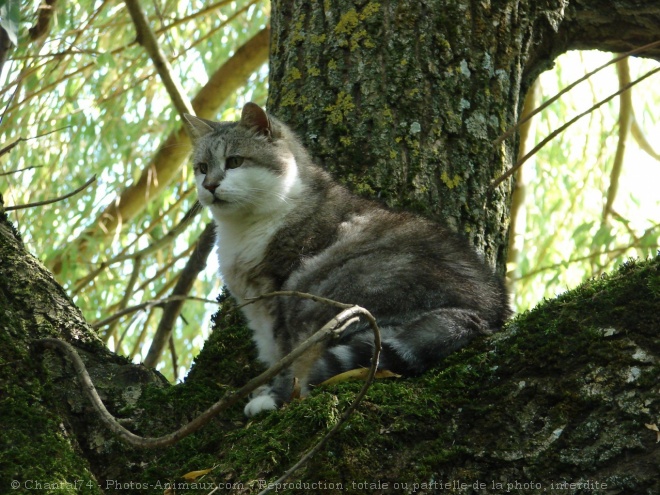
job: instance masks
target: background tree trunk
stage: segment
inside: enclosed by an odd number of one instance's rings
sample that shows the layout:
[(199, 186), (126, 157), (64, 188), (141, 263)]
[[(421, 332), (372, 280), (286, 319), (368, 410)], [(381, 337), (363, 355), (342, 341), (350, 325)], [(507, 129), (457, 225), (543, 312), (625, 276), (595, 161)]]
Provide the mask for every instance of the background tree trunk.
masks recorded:
[[(508, 184), (489, 194), (486, 187), (510, 165), (516, 147), (514, 139), (495, 149), (489, 143), (516, 120), (527, 85), (563, 51), (570, 48), (625, 50), (658, 39), (660, 7), (656, 2), (609, 1), (477, 2), (353, 2), (338, 0), (313, 2), (273, 0), (270, 110), (296, 127), (314, 155), (357, 192), (442, 219), (468, 236), (500, 271), (504, 269), (509, 193)], [(657, 493), (660, 453), (651, 426), (658, 423), (660, 259), (642, 265), (625, 267), (606, 282), (593, 282), (514, 321), (504, 333), (482, 341), (451, 357), (437, 369), (418, 379), (377, 383), (349, 425), (300, 476), (306, 481), (334, 483), (335, 489), (310, 488), (305, 491), (331, 493), (399, 493), (393, 483), (409, 483), (405, 493), (426, 482), (426, 492), (449, 489), (429, 483), (454, 482), (454, 493), (476, 493), (473, 482), (487, 483), (478, 493), (503, 493), (513, 483), (510, 493), (585, 493), (585, 487), (560, 487), (551, 483), (601, 482), (591, 493)], [(176, 446), (159, 452), (136, 451), (118, 442), (101, 426), (81, 393), (69, 363), (57, 353), (40, 351), (31, 344), (40, 337), (54, 336), (77, 344), (109, 409), (139, 434), (155, 436), (177, 428), (256, 371), (245, 330), (230, 312), (217, 315), (218, 330), (210, 338), (185, 384), (170, 387), (159, 375), (109, 353), (50, 274), (28, 254), (4, 217), (0, 222), (0, 417), (7, 418), (0, 436), (0, 490), (8, 492), (15, 480), (24, 490), (38, 483), (79, 483), (83, 488), (62, 485), (64, 493), (113, 491), (122, 482), (125, 493), (147, 493), (142, 482), (155, 491), (189, 471), (215, 467), (206, 480), (243, 484), (235, 491), (253, 491), (279, 475), (325, 432), (355, 395), (358, 386), (348, 383), (320, 392), (277, 413), (256, 419), (246, 428), (239, 407)], [(200, 492), (179, 487), (177, 493)]]

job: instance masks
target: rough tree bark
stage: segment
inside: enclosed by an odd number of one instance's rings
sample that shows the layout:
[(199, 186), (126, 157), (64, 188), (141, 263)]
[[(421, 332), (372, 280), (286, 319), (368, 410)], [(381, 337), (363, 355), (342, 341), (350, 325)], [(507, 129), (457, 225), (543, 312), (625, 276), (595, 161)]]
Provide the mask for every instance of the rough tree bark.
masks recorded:
[[(527, 86), (558, 54), (570, 48), (599, 48), (622, 51), (657, 40), (660, 29), (660, 6), (655, 2), (594, 0), (395, 2), (273, 0), (270, 109), (296, 127), (316, 157), (358, 192), (444, 219), (471, 239), (502, 270), (506, 240), (509, 185), (488, 194), (487, 185), (510, 164), (516, 148), (515, 139), (493, 149), (490, 142), (516, 120)], [(418, 379), (377, 383), (346, 429), (298, 477), (311, 485), (299, 492), (346, 493), (595, 493), (657, 494), (660, 453), (652, 425), (658, 425), (660, 258), (645, 264), (626, 266), (608, 279), (590, 283), (517, 319), (503, 333), (476, 343)], [(163, 493), (168, 482), (182, 483), (182, 473), (217, 466), (202, 482), (233, 483), (236, 492), (256, 491), (267, 480), (275, 479), (328, 429), (359, 387), (350, 383), (320, 391), (309, 398), (245, 425), (239, 407), (175, 447), (157, 452), (134, 451), (110, 436), (79, 391), (71, 366), (59, 354), (34, 347), (35, 339), (54, 335), (78, 346), (110, 410), (138, 434), (155, 436), (172, 431), (256, 371), (246, 332), (231, 312), (217, 315), (218, 330), (211, 336), (184, 385), (168, 386), (158, 374), (108, 353), (51, 275), (27, 252), (4, 217), (0, 224), (0, 416), (5, 419), (0, 437), (0, 491), (8, 493), (16, 481), (20, 491), (37, 488), (64, 493)], [(175, 493), (209, 493), (210, 489), (178, 486)]]

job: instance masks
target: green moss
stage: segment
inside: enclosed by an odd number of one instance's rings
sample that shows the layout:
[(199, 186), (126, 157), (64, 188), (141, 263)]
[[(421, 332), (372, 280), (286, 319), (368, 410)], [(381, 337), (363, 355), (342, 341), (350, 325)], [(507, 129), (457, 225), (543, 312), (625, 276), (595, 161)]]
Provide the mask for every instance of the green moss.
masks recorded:
[(453, 178), (449, 178), (449, 177), (446, 171), (443, 171), (440, 178), (441, 178), (442, 182), (450, 189), (452, 189), (456, 187), (460, 184), (461, 180), (461, 179), (456, 173)]
[(374, 2), (369, 2), (362, 10), (359, 14), (354, 8), (349, 9), (347, 12), (343, 13), (334, 29), (334, 33), (338, 39), (338, 46), (345, 47), (349, 47), (352, 52), (359, 48), (361, 41), (365, 48), (374, 48), (377, 46), (369, 36), (366, 28), (358, 29), (359, 24), (374, 16), (380, 9), (380, 3)]
[(348, 35), (352, 33), (359, 23), (359, 17), (355, 9), (353, 8), (343, 14), (342, 15), (334, 30), (335, 34), (342, 35)]
[[(617, 308), (631, 302), (630, 292), (641, 285), (656, 288), (660, 259), (636, 265), (626, 276), (627, 267), (603, 280), (594, 280), (513, 320), (505, 331), (488, 339), (482, 339), (446, 358), (440, 366), (418, 378), (380, 381), (372, 386), (365, 401), (346, 426), (297, 478), (309, 481), (348, 482), (343, 491), (361, 493), (350, 484), (351, 480), (412, 481), (459, 474), (466, 479), (480, 475), (480, 460), (471, 457), (478, 444), (491, 451), (505, 452), (528, 472), (542, 480), (543, 472), (562, 450), (544, 441), (569, 423), (592, 425), (588, 430), (574, 428), (577, 436), (603, 432), (604, 425), (580, 421), (588, 414), (597, 418), (606, 414), (602, 408), (611, 398), (586, 395), (579, 391), (589, 385), (589, 374), (572, 372), (573, 368), (586, 365), (596, 374), (613, 360), (633, 361), (629, 347), (618, 340), (606, 340), (598, 329), (601, 324), (636, 327), (636, 341), (649, 346), (659, 323), (660, 301), (642, 296), (635, 324), (616, 319)], [(345, 383), (329, 387), (321, 387), (305, 400), (295, 401), (279, 411), (261, 415), (244, 427), (227, 433), (224, 442), (235, 447), (223, 455), (222, 470), (231, 470), (235, 480), (273, 479), (310, 447), (331, 427), (359, 391), (360, 383)], [(625, 441), (618, 447), (593, 451), (593, 455), (606, 455), (614, 459), (626, 453)], [(519, 433), (514, 437), (502, 433), (513, 427), (528, 430), (529, 438)], [(650, 420), (647, 413), (630, 409), (635, 421)], [(504, 459), (491, 466), (493, 476), (509, 463)], [(658, 368), (647, 367), (641, 374), (658, 379)], [(575, 477), (589, 472), (583, 463), (575, 471)], [(554, 391), (550, 394), (540, 392), (548, 387)], [(558, 433), (562, 439), (572, 432)], [(615, 378), (602, 376), (605, 383)], [(591, 305), (589, 311), (577, 310)]]
[(285, 91), (281, 101), (281, 106), (284, 107), (291, 106), (295, 106), (297, 103), (296, 97), (297, 93), (294, 89), (287, 89)]
[(380, 9), (381, 4), (378, 2), (369, 2), (363, 9), (360, 15), (360, 19), (363, 20), (367, 19), (377, 14)]
[[(2, 435), (0, 441), (0, 485), (8, 492), (13, 483), (18, 483), (20, 488), (15, 493), (34, 491), (63, 494), (90, 493), (101, 493), (94, 478), (86, 465), (81, 465), (81, 457), (59, 424), (57, 411), (49, 411), (38, 397), (44, 396), (45, 391), (40, 389), (38, 382), (34, 381), (30, 390), (21, 387), (7, 386), (3, 383), (3, 397), (0, 403), (0, 417), (4, 418)], [(6, 383), (6, 375), (1, 381)]]
[(292, 68), (287, 78), (287, 79), (291, 81), (295, 81), (301, 79), (302, 77), (301, 71), (294, 67), (295, 68)]
[(317, 34), (313, 34), (310, 38), (310, 42), (314, 45), (319, 45), (323, 44), (326, 40), (326, 34), (324, 33), (319, 35)]
[(301, 14), (299, 18), (293, 24), (292, 29), (292, 33), (290, 37), (291, 43), (295, 45), (304, 41), (305, 39), (304, 31), (304, 27), (305, 15)]
[(326, 106), (323, 110), (328, 114), (327, 119), (330, 124), (336, 125), (342, 123), (345, 117), (346, 117), (355, 109), (355, 105), (353, 102), (352, 96), (343, 91), (340, 91), (334, 104)]

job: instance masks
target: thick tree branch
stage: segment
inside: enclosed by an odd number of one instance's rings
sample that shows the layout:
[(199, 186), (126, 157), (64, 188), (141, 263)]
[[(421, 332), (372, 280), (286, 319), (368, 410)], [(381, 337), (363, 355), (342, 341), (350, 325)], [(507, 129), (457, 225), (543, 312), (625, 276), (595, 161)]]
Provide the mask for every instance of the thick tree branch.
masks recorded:
[[(200, 236), (195, 249), (188, 260), (170, 296), (187, 296), (199, 274), (206, 266), (207, 259), (214, 246), (215, 236), (215, 224), (210, 222)], [(170, 338), (175, 322), (181, 312), (185, 299), (176, 299), (167, 303), (147, 355), (144, 361), (144, 366), (154, 367), (157, 363), (166, 344)]]
[(8, 54), (12, 47), (12, 44), (10, 40), (7, 32), (4, 28), (0, 26), (0, 75), (2, 75), (2, 70)]
[(43, 5), (39, 7), (39, 13), (36, 24), (29, 29), (29, 36), (33, 42), (45, 37), (48, 33), (56, 4), (58, 0), (45, 0)]
[[(622, 53), (633, 50), (658, 40), (657, 27), (660, 23), (660, 3), (654, 0), (572, 0), (565, 3), (561, 10), (563, 17), (555, 18), (548, 16), (544, 26), (545, 33), (533, 47), (523, 69), (523, 87), (528, 87), (540, 72), (548, 68), (550, 63), (559, 55), (569, 50), (587, 50), (594, 49)], [(660, 46), (656, 46), (645, 51), (642, 56), (660, 60)]]
[(137, 0), (126, 0), (125, 2), (136, 28), (138, 42), (143, 46), (150, 56), (167, 91), (177, 111), (182, 118), (185, 113), (194, 113), (193, 107), (184, 90), (177, 79), (172, 74), (172, 68), (160, 47), (154, 33), (149, 26), (147, 19)]

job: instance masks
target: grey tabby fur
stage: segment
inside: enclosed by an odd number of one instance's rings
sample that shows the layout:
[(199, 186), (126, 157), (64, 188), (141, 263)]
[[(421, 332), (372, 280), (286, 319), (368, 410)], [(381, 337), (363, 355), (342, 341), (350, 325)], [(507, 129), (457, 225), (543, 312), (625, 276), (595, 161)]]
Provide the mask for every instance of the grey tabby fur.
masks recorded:
[[(200, 202), (210, 209), (218, 229), (218, 254), (222, 278), (238, 302), (275, 290), (297, 290), (365, 307), (377, 318), (383, 338), (380, 368), (406, 375), (421, 373), (480, 334), (489, 333), (500, 328), (510, 313), (504, 286), (465, 241), (442, 226), (415, 215), (390, 211), (377, 203), (357, 197), (332, 180), (326, 172), (314, 164), (293, 131), (252, 103), (247, 103), (238, 122), (213, 122), (185, 116), (195, 137), (193, 161)], [(372, 333), (366, 324), (353, 324), (338, 341), (312, 350), (250, 400), (244, 411), (248, 416), (280, 406), (290, 398), (294, 376), (301, 382), (303, 395), (313, 386), (340, 372), (368, 366), (373, 352)], [(258, 302), (243, 309), (257, 345), (260, 359), (270, 366), (334, 316), (336, 309), (294, 297), (279, 297)]]

